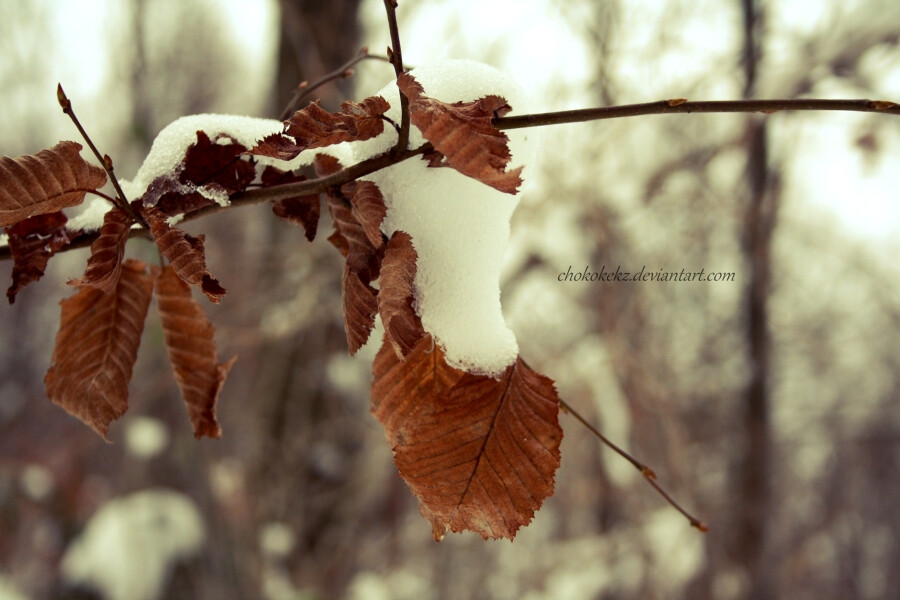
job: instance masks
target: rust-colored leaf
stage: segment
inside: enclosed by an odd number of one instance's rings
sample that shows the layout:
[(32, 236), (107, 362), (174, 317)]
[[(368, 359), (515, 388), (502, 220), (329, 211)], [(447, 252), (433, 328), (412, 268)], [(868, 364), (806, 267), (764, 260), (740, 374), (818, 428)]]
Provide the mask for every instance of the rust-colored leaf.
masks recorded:
[(106, 174), (104, 170), (85, 161), (80, 155), (81, 145), (70, 141), (62, 141), (52, 148), (43, 150), (33, 155), (26, 155), (15, 158), (0, 157), (0, 227), (5, 227), (36, 215), (56, 212), (64, 208), (80, 204), (87, 192), (96, 190), (106, 183)]
[(449, 104), (425, 96), (423, 87), (409, 73), (403, 73), (397, 78), (398, 87), (409, 100), (411, 122), (421, 130), (423, 136), (442, 154), (453, 168), (502, 192), (514, 194), (521, 184), (520, 167), (510, 171), (505, 170), (511, 158), (507, 135), (495, 128), (491, 121), (494, 116), (501, 116), (510, 110), (506, 100), (498, 96), (487, 96), (473, 102)]
[(123, 265), (120, 279), (113, 293), (108, 295), (93, 287), (82, 287), (73, 297), (63, 300), (61, 322), (51, 360), (51, 366), (45, 377), (47, 393), (51, 400), (88, 425), (104, 438), (111, 422), (121, 416), (128, 409), (128, 387), (152, 293), (154, 276), (142, 261), (128, 260)]
[(97, 238), (91, 245), (91, 252), (85, 273), (80, 279), (69, 280), (68, 284), (80, 287), (88, 286), (94, 287), (107, 294), (111, 293), (116, 289), (121, 273), (125, 247), (127, 242), (130, 229), (133, 222), (125, 212), (117, 208), (113, 208), (105, 214), (104, 221)]
[(303, 109), (298, 111), (285, 122), (284, 134), (273, 134), (260, 141), (249, 153), (266, 156), (290, 161), (306, 149), (318, 148), (349, 141), (359, 141), (372, 138), (382, 133), (384, 126), (382, 116), (389, 108), (388, 102), (379, 96), (368, 98), (360, 103), (344, 102), (340, 112), (329, 112), (313, 102)]
[(416, 263), (417, 255), (410, 235), (402, 231), (396, 231), (387, 244), (380, 272), (380, 289), (377, 296), (379, 313), (385, 328), (385, 337), (390, 342), (399, 358), (404, 359), (424, 334), (421, 322), (413, 307), (413, 284), (416, 272)]
[(348, 342), (349, 354), (354, 355), (366, 342), (375, 324), (375, 316), (378, 310), (376, 296), (377, 292), (369, 285), (361, 280), (358, 273), (351, 270), (349, 263), (345, 265), (342, 279), (343, 311), (345, 330)]
[(375, 249), (381, 248), (383, 244), (382, 234), (380, 228), (387, 211), (384, 199), (379, 189), (375, 183), (368, 181), (354, 181), (342, 186), (342, 190), (346, 196), (350, 198), (351, 210), (356, 220), (362, 227), (369, 241)]
[(336, 157), (322, 153), (316, 153), (313, 164), (317, 177), (324, 177), (335, 173), (341, 170), (343, 167), (339, 160)]
[[(304, 227), (306, 237), (309, 241), (313, 241), (316, 235), (321, 205), (318, 194), (306, 196), (301, 196), (278, 201), (273, 204), (273, 211), (276, 216)], [(296, 175), (289, 171), (283, 171), (268, 165), (261, 176), (261, 182), (264, 187), (295, 182), (305, 181), (307, 177)]]
[(385, 427), (400, 474), (420, 501), (422, 514), (431, 521), (435, 538), (440, 540), (447, 531), (473, 530), (485, 538), (513, 538), (518, 528), (529, 523), (545, 498), (553, 494), (555, 473), (559, 465), (562, 431), (558, 422), (559, 401), (552, 382), (531, 370), (519, 359), (498, 379), (458, 372), (445, 364), (440, 348), (430, 349), (430, 336), (424, 336), (403, 362), (386, 342), (382, 347), (373, 367), (372, 412)]
[(212, 275), (207, 268), (205, 258), (204, 235), (193, 237), (182, 230), (168, 225), (165, 216), (155, 210), (148, 210), (144, 212), (159, 251), (168, 259), (178, 276), (187, 283), (199, 286), (205, 295), (214, 303), (219, 303), (226, 291)]
[(196, 436), (217, 438), (221, 436), (221, 430), (216, 420), (215, 409), (220, 391), (236, 356), (225, 363), (219, 363), (214, 338), (214, 328), (205, 315), (202, 308), (192, 297), (190, 288), (172, 267), (168, 265), (156, 281), (157, 303), (169, 357)]
[(141, 197), (144, 207), (152, 207), (169, 216), (185, 213), (190, 213), (205, 207), (224, 202), (233, 194), (243, 191), (256, 177), (255, 166), (244, 157), (247, 149), (227, 136), (220, 136), (212, 141), (204, 131), (196, 131), (197, 141), (186, 150), (185, 157), (176, 171), (159, 176), (148, 187), (147, 192)]
[(352, 210), (346, 206), (347, 200), (343, 197), (337, 197), (330, 194), (326, 196), (335, 231), (328, 239), (347, 259), (347, 263), (352, 271), (358, 274), (361, 280), (367, 284), (378, 278), (378, 259), (376, 251), (363, 227)]
[(40, 279), (43, 275), (50, 258), (70, 242), (72, 236), (66, 228), (67, 217), (59, 210), (58, 212), (34, 216), (7, 228), (8, 244), (14, 263), (12, 271), (12, 283), (7, 292), (8, 302), (13, 304), (19, 291), (27, 285)]

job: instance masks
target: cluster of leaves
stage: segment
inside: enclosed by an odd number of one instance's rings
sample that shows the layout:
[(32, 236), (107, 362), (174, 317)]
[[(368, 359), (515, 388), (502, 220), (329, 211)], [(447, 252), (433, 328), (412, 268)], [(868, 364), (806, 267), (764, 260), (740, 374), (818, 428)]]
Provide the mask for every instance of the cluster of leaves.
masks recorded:
[[(399, 230), (388, 239), (380, 229), (387, 210), (381, 191), (372, 181), (353, 180), (315, 194), (281, 199), (273, 204), (274, 214), (302, 226), (309, 241), (315, 239), (323, 197), (335, 229), (328, 239), (345, 258), (342, 281), (345, 330), (351, 356), (367, 342), (379, 314), (385, 327), (384, 339), (373, 365), (372, 412), (385, 428), (400, 473), (420, 502), (422, 514), (431, 522), (436, 540), (449, 531), (473, 530), (486, 538), (513, 537), (552, 492), (562, 432), (558, 422), (559, 401), (553, 383), (519, 359), (498, 378), (475, 375), (451, 367), (414, 310), (416, 260), (415, 239)], [(258, 174), (255, 156), (293, 159), (304, 151), (343, 142), (369, 139), (383, 133), (389, 102), (377, 96), (330, 114), (314, 102), (285, 121), (283, 133), (271, 135), (249, 149), (223, 134), (212, 140), (201, 130), (175, 170), (157, 177), (139, 199), (115, 198), (94, 241), (84, 275), (68, 282), (79, 290), (62, 303), (61, 322), (45, 383), (49, 398), (105, 437), (110, 424), (128, 409), (128, 388), (148, 308), (155, 293), (170, 360), (197, 437), (222, 435), (215, 414), (216, 400), (234, 359), (219, 364), (211, 326), (190, 288), (195, 285), (213, 303), (220, 302), (226, 291), (206, 266), (203, 236), (193, 237), (171, 223), (246, 190), (251, 183), (272, 189), (305, 180), (302, 175), (268, 166)], [(15, 263), (9, 301), (26, 285), (40, 278), (50, 258), (87, 232), (67, 230), (63, 209), (80, 204), (88, 193), (98, 193), (107, 180), (106, 172), (80, 158), (81, 145), (67, 141), (33, 155), (0, 159), (0, 219)], [(506, 170), (510, 157), (506, 138), (490, 121), (511, 109), (503, 98), (491, 95), (474, 102), (447, 104), (428, 97), (410, 74), (399, 75), (397, 85), (409, 101), (409, 117), (430, 143), (421, 154), (433, 166), (447, 166), (504, 192), (515, 193), (521, 182), (518, 170)], [(125, 258), (125, 244), (136, 231), (151, 239), (157, 246), (163, 267)], [(345, 167), (330, 155), (318, 154), (313, 164), (318, 179), (338, 173)]]

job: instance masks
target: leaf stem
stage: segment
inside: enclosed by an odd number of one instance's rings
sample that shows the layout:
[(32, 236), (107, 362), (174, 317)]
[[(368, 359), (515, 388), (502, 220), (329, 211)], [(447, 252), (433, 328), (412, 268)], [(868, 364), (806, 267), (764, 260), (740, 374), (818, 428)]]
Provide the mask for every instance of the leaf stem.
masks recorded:
[(656, 474), (650, 467), (639, 461), (607, 438), (596, 428), (587, 421), (583, 416), (564, 400), (560, 399), (560, 404), (562, 408), (573, 416), (593, 434), (605, 444), (628, 461), (642, 474), (645, 479), (667, 502), (688, 519), (692, 526), (703, 532), (708, 531), (708, 527), (701, 521), (688, 512), (675, 501), (656, 481)]
[(106, 172), (116, 192), (118, 201), (112, 202), (117, 206), (123, 210), (132, 219), (136, 222), (146, 225), (143, 220), (132, 209), (114, 173), (114, 167), (112, 159), (107, 155), (101, 155), (99, 151), (75, 114), (71, 102), (66, 95), (61, 85), (62, 84), (58, 84), (57, 93), (57, 99), (64, 113), (69, 116), (92, 151)]
[(756, 99), (725, 101), (689, 101), (682, 99), (672, 99), (646, 103), (510, 116), (493, 119), (494, 126), (501, 130), (584, 122), (597, 120), (659, 114), (753, 112), (761, 112), (767, 114), (782, 111), (838, 111), (873, 112), (900, 115), (900, 105), (890, 101), (862, 99), (804, 99)]
[(367, 48), (363, 47), (354, 57), (338, 68), (322, 77), (318, 80), (311, 84), (306, 81), (301, 82), (298, 86), (294, 96), (282, 112), (279, 119), (284, 121), (290, 118), (300, 107), (300, 103), (314, 91), (329, 82), (335, 80), (349, 78), (354, 74), (352, 67), (366, 59), (378, 60), (391, 63), (390, 59), (386, 57), (369, 53)]
[[(394, 67), (397, 78), (404, 72), (399, 31), (396, 15), (397, 0), (383, 0), (386, 9), (391, 40), (388, 57)], [(396, 148), (396, 152), (401, 153), (406, 152), (409, 140), (410, 123), (409, 102), (401, 90), (399, 93), (400, 99), (401, 121)]]

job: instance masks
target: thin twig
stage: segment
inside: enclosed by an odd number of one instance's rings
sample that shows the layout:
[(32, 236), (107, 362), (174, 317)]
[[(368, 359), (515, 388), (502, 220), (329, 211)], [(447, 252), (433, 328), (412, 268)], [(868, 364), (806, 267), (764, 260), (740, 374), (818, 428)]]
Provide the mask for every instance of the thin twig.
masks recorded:
[(290, 118), (300, 107), (301, 102), (315, 90), (329, 82), (334, 80), (348, 78), (356, 72), (351, 68), (366, 59), (378, 60), (391, 63), (390, 58), (369, 53), (367, 48), (362, 47), (356, 56), (337, 69), (325, 75), (318, 80), (311, 84), (305, 80), (299, 84), (294, 96), (282, 112), (279, 119), (284, 121)]
[(118, 201), (114, 201), (113, 203), (128, 214), (135, 222), (144, 223), (142, 219), (133, 211), (114, 173), (114, 168), (112, 160), (108, 155), (101, 155), (99, 151), (82, 125), (75, 114), (70, 101), (66, 95), (61, 85), (62, 84), (58, 84), (57, 95), (58, 101), (64, 113), (69, 116), (96, 157), (106, 172), (116, 192)]
[[(391, 40), (388, 56), (395, 69), (395, 74), (398, 78), (404, 71), (401, 48), (399, 30), (396, 16), (397, 0), (383, 0), (386, 9)], [(407, 150), (409, 138), (410, 125), (409, 102), (403, 92), (398, 90), (400, 99), (401, 123), (395, 152), (402, 153)]]
[(639, 461), (607, 438), (564, 400), (560, 400), (561, 407), (573, 416), (605, 444), (628, 461), (642, 474), (645, 479), (667, 502), (688, 519), (692, 526), (703, 532), (708, 531), (708, 527), (701, 521), (689, 513), (674, 500), (657, 482), (655, 473), (650, 467)]
[(900, 105), (889, 101), (861, 99), (760, 99), (725, 101), (689, 101), (682, 99), (672, 99), (646, 103), (522, 115), (497, 118), (493, 120), (494, 126), (501, 130), (584, 122), (597, 120), (659, 114), (755, 112), (770, 114), (781, 111), (839, 111), (872, 112), (900, 115)]

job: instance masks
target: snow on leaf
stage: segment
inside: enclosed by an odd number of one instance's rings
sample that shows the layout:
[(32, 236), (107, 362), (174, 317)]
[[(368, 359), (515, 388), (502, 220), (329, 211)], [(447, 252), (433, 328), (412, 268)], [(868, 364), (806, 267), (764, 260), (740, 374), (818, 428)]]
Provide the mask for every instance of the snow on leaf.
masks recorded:
[(430, 348), (430, 336), (422, 338), (404, 362), (400, 360), (387, 342), (382, 347), (373, 366), (372, 412), (385, 427), (399, 473), (419, 500), (422, 514), (431, 521), (435, 538), (440, 540), (447, 531), (473, 530), (484, 538), (513, 538), (518, 528), (529, 523), (545, 498), (553, 494), (555, 473), (560, 463), (559, 447), (563, 434), (558, 422), (559, 401), (552, 381), (528, 368), (520, 358), (497, 379), (460, 372), (446, 365), (440, 347)]
[(515, 194), (521, 183), (521, 167), (506, 172), (511, 155), (506, 134), (496, 129), (490, 120), (495, 116), (501, 116), (511, 110), (506, 100), (499, 96), (489, 95), (475, 101), (450, 104), (425, 96), (423, 87), (407, 72), (398, 77), (397, 84), (403, 94), (409, 99), (410, 117), (413, 124), (421, 130), (423, 136), (442, 154), (453, 168), (502, 192)]
[(366, 342), (375, 324), (375, 316), (378, 310), (376, 291), (367, 283), (361, 280), (359, 274), (351, 269), (348, 262), (344, 268), (342, 280), (342, 306), (346, 336), (350, 355), (354, 355)]
[(55, 212), (64, 208), (80, 204), (87, 192), (96, 190), (106, 183), (106, 174), (103, 169), (87, 163), (80, 155), (81, 145), (70, 141), (62, 141), (52, 148), (43, 150), (33, 155), (26, 155), (15, 158), (0, 157), (0, 227), (9, 226), (32, 216)]
[(221, 436), (221, 430), (216, 420), (215, 407), (220, 391), (236, 356), (225, 363), (219, 363), (214, 339), (214, 328), (205, 315), (202, 308), (192, 297), (190, 288), (171, 265), (164, 269), (156, 283), (157, 303), (169, 357), (196, 436), (217, 438)]
[(122, 263), (125, 248), (132, 222), (131, 218), (122, 210), (115, 208), (105, 213), (103, 223), (98, 238), (91, 244), (91, 253), (85, 273), (81, 278), (68, 281), (69, 285), (81, 287), (90, 286), (98, 289), (107, 294), (113, 293), (117, 287), (122, 268)]
[(51, 400), (88, 425), (104, 438), (111, 422), (121, 416), (128, 408), (128, 387), (152, 293), (154, 276), (142, 261), (128, 259), (123, 265), (122, 273), (114, 293), (106, 294), (93, 287), (82, 287), (74, 296), (61, 301), (62, 311), (61, 322), (51, 360), (51, 366), (45, 377), (47, 393)]
[(397, 230), (388, 242), (382, 262), (380, 274), (380, 289), (378, 293), (378, 310), (385, 328), (385, 337), (392, 345), (398, 357), (404, 359), (424, 334), (421, 322), (413, 307), (413, 283), (416, 272), (416, 260), (417, 256), (410, 235)]
[(151, 233), (159, 250), (169, 261), (172, 267), (181, 279), (190, 284), (198, 285), (211, 302), (219, 303), (226, 291), (209, 271), (206, 265), (203, 235), (195, 237), (188, 234), (182, 230), (171, 226), (167, 223), (164, 215), (156, 210), (146, 210), (144, 215), (150, 226)]
[(51, 257), (70, 242), (73, 236), (66, 228), (67, 218), (61, 211), (28, 218), (6, 229), (8, 236), (8, 244), (14, 263), (12, 271), (12, 283), (7, 292), (8, 302), (13, 304), (19, 291), (27, 285), (41, 278)]
[(144, 206), (156, 208), (167, 215), (189, 213), (214, 204), (226, 204), (230, 195), (243, 191), (255, 177), (255, 166), (242, 158), (247, 149), (224, 134), (213, 140), (204, 132), (197, 130), (197, 142), (188, 146), (183, 160), (177, 169), (159, 176), (152, 181), (142, 199)]
[[(310, 242), (315, 239), (320, 213), (320, 202), (318, 194), (306, 196), (301, 196), (278, 201), (273, 204), (273, 211), (276, 216), (304, 227), (306, 237)], [(296, 175), (289, 171), (283, 171), (271, 166), (267, 166), (261, 176), (261, 182), (264, 187), (269, 186), (302, 181), (307, 179), (301, 175)]]
[(384, 122), (382, 116), (390, 107), (385, 99), (378, 96), (365, 99), (361, 103), (343, 102), (340, 112), (331, 113), (322, 108), (315, 102), (298, 111), (286, 121), (283, 134), (273, 134), (266, 137), (253, 148), (249, 153), (285, 160), (295, 159), (303, 150), (323, 147), (343, 142), (368, 140), (377, 136), (384, 130)]

